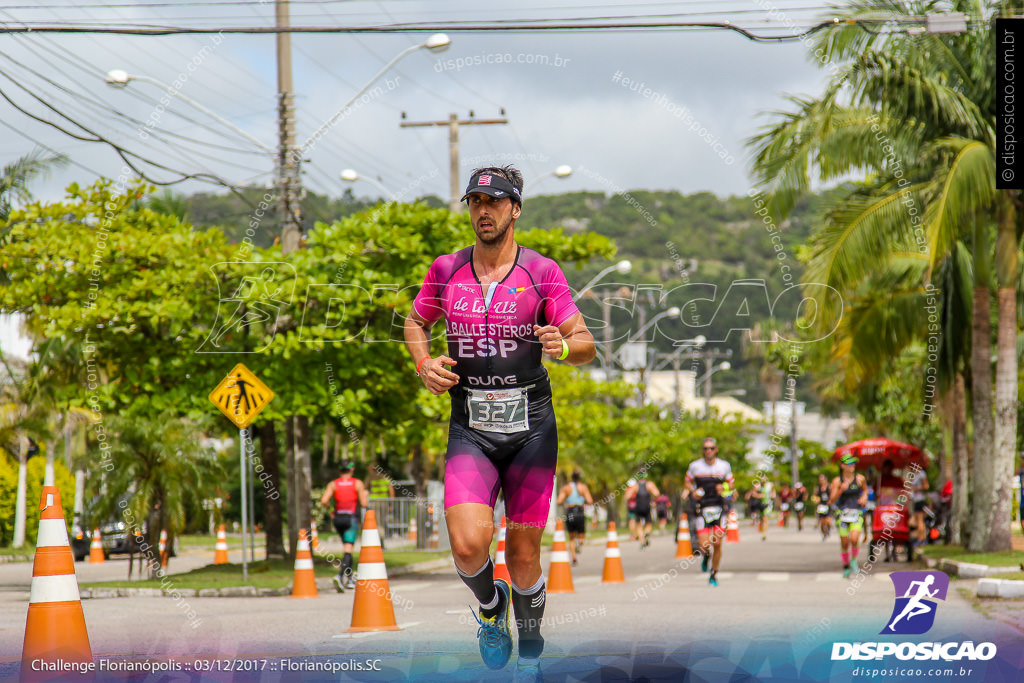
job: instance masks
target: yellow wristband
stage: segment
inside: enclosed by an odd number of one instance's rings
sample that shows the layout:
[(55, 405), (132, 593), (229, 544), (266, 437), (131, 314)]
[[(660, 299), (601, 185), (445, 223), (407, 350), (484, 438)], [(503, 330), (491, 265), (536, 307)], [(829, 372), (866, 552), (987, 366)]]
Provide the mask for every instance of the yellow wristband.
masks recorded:
[(562, 346), (562, 352), (558, 359), (564, 361), (568, 357), (570, 349), (567, 343), (564, 338), (561, 340)]

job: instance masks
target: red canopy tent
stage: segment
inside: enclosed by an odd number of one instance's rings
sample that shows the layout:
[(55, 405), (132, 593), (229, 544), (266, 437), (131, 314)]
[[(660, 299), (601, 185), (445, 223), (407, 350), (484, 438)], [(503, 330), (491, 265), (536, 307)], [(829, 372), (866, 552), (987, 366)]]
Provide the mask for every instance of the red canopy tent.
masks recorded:
[(832, 460), (837, 463), (841, 457), (847, 454), (852, 454), (858, 457), (857, 469), (866, 469), (872, 466), (879, 470), (885, 460), (892, 460), (894, 468), (900, 469), (914, 463), (925, 468), (928, 464), (928, 457), (921, 449), (915, 446), (885, 438), (874, 438), (855, 442), (838, 447), (835, 451)]

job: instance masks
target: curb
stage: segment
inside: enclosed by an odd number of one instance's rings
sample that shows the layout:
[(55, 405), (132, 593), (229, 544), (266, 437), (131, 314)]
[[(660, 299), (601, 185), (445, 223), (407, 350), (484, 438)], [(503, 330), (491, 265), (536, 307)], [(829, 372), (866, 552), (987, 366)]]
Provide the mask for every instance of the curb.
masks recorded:
[[(278, 597), (291, 595), (292, 587), (290, 581), (287, 586), (280, 588), (259, 588), (252, 586), (232, 586), (220, 588), (194, 589), (184, 588), (178, 589), (171, 587), (166, 589), (156, 588), (109, 588), (97, 587), (80, 589), (80, 598), (85, 599), (93, 599), (139, 597), (205, 598), (216, 597)], [(454, 567), (453, 561), (449, 558), (427, 561), (388, 569), (388, 578)], [(318, 591), (330, 594), (334, 593), (333, 579), (317, 578), (316, 583)]]
[(0, 564), (16, 563), (23, 562), (32, 562), (34, 558), (33, 556), (23, 556), (5, 555), (0, 557)]
[(1020, 598), (1024, 597), (1024, 581), (988, 578), (984, 578), (978, 581), (977, 594), (978, 597), (996, 598)]
[(1018, 567), (995, 567), (979, 564), (959, 562), (942, 558), (938, 559), (926, 558), (926, 566), (931, 569), (937, 569), (953, 576), (964, 579), (978, 579), (976, 595), (981, 598), (1024, 598), (1024, 581), (994, 578), (988, 578), (992, 575), (1017, 571)]

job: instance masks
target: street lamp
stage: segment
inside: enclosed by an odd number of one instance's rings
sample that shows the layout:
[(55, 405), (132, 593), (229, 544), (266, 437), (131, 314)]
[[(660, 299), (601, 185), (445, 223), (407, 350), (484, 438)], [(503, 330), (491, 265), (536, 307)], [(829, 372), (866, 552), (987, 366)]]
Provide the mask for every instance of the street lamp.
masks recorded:
[(631, 270), (632, 265), (630, 261), (624, 259), (611, 266), (606, 268), (601, 271), (576, 294), (576, 300), (580, 299), (599, 281), (606, 275), (614, 270), (623, 275), (628, 274)]
[(126, 88), (131, 81), (141, 81), (156, 85), (167, 91), (170, 95), (183, 101), (242, 136), (269, 154), (275, 154), (274, 150), (239, 127), (183, 94), (180, 90), (155, 78), (129, 73), (124, 70), (116, 69), (108, 72), (105, 79), (106, 83), (112, 87), (120, 89)]
[(715, 372), (732, 369), (730, 361), (724, 361), (718, 365), (713, 367), (711, 365), (713, 359), (709, 356), (708, 361), (708, 369), (701, 378), (695, 385), (695, 388), (704, 382), (705, 386), (705, 406), (704, 417), (706, 420), (709, 416), (711, 392), (711, 377)]
[(533, 187), (549, 177), (564, 178), (571, 176), (573, 169), (567, 165), (560, 165), (553, 170), (539, 176), (530, 182), (524, 190)]
[(407, 55), (419, 49), (427, 49), (435, 54), (445, 51), (450, 45), (450, 38), (444, 32), (431, 35), (424, 43), (410, 46), (403, 50), (383, 67), (343, 106), (297, 149), (297, 154), (304, 155), (316, 142), (376, 81), (396, 63)]
[(383, 192), (394, 201), (395, 199), (394, 195), (384, 186), (372, 177), (360, 175), (354, 169), (345, 169), (340, 172), (339, 176), (343, 181), (351, 183), (361, 180), (368, 182), (376, 187)]

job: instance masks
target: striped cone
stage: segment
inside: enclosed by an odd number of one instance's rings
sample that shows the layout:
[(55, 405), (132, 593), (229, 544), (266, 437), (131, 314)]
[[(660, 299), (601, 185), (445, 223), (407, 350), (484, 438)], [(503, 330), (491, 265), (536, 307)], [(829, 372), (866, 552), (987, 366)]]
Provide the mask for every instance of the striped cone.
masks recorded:
[(606, 551), (604, 561), (602, 579), (602, 583), (625, 583), (623, 570), (615, 523), (609, 522)]
[(785, 516), (783, 512), (780, 507), (777, 526), (782, 529), (785, 525)]
[(315, 521), (311, 521), (311, 548), (314, 552), (319, 550), (320, 546), (318, 538), (318, 531), (317, 526)]
[(69, 662), (92, 663), (93, 659), (79, 593), (72, 555), (58, 487), (43, 486), (40, 505), (41, 513), (34, 562), (22, 658), (22, 678), (32, 680), (67, 678), (67, 671), (48, 674), (33, 671), (33, 663), (37, 669), (39, 660), (50, 663)]
[(411, 543), (415, 544), (417, 541), (417, 523), (414, 515), (410, 520), (408, 535), (408, 539)]
[(503, 514), (501, 521), (496, 552), (494, 562), (494, 566), (493, 575), (495, 579), (503, 579), (511, 584), (511, 579), (507, 568), (505, 556), (506, 530), (506, 518)]
[(96, 564), (105, 562), (105, 558), (102, 545), (100, 529), (96, 528), (94, 532), (90, 548), (89, 563), (94, 563)]
[(428, 513), (431, 523), (431, 533), (429, 543), (429, 549), (439, 549), (439, 527), (438, 522), (434, 517), (434, 508), (431, 504), (428, 509)]
[(735, 510), (731, 509), (728, 516), (726, 534), (726, 542), (735, 543), (740, 541), (738, 529), (739, 528), (737, 514)]
[(681, 515), (681, 522), (677, 538), (677, 549), (675, 558), (686, 558), (693, 555), (693, 551), (688, 523), (688, 515)]
[(167, 543), (167, 531), (162, 529), (159, 539), (158, 549), (160, 557), (161, 567), (167, 567), (168, 562)]
[(553, 544), (551, 562), (548, 575), (547, 588), (547, 593), (575, 593), (572, 579), (571, 570), (565, 537), (564, 527), (561, 517), (556, 522)]
[(229, 564), (228, 549), (226, 538), (225, 526), (222, 524), (218, 528), (215, 552), (214, 565)]
[(314, 598), (319, 597), (316, 585), (313, 561), (305, 529), (300, 529), (295, 558), (293, 588), (291, 598)]
[(351, 624), (349, 632), (384, 631), (400, 630), (396, 623), (393, 604), (374, 510), (367, 510), (363, 527)]

